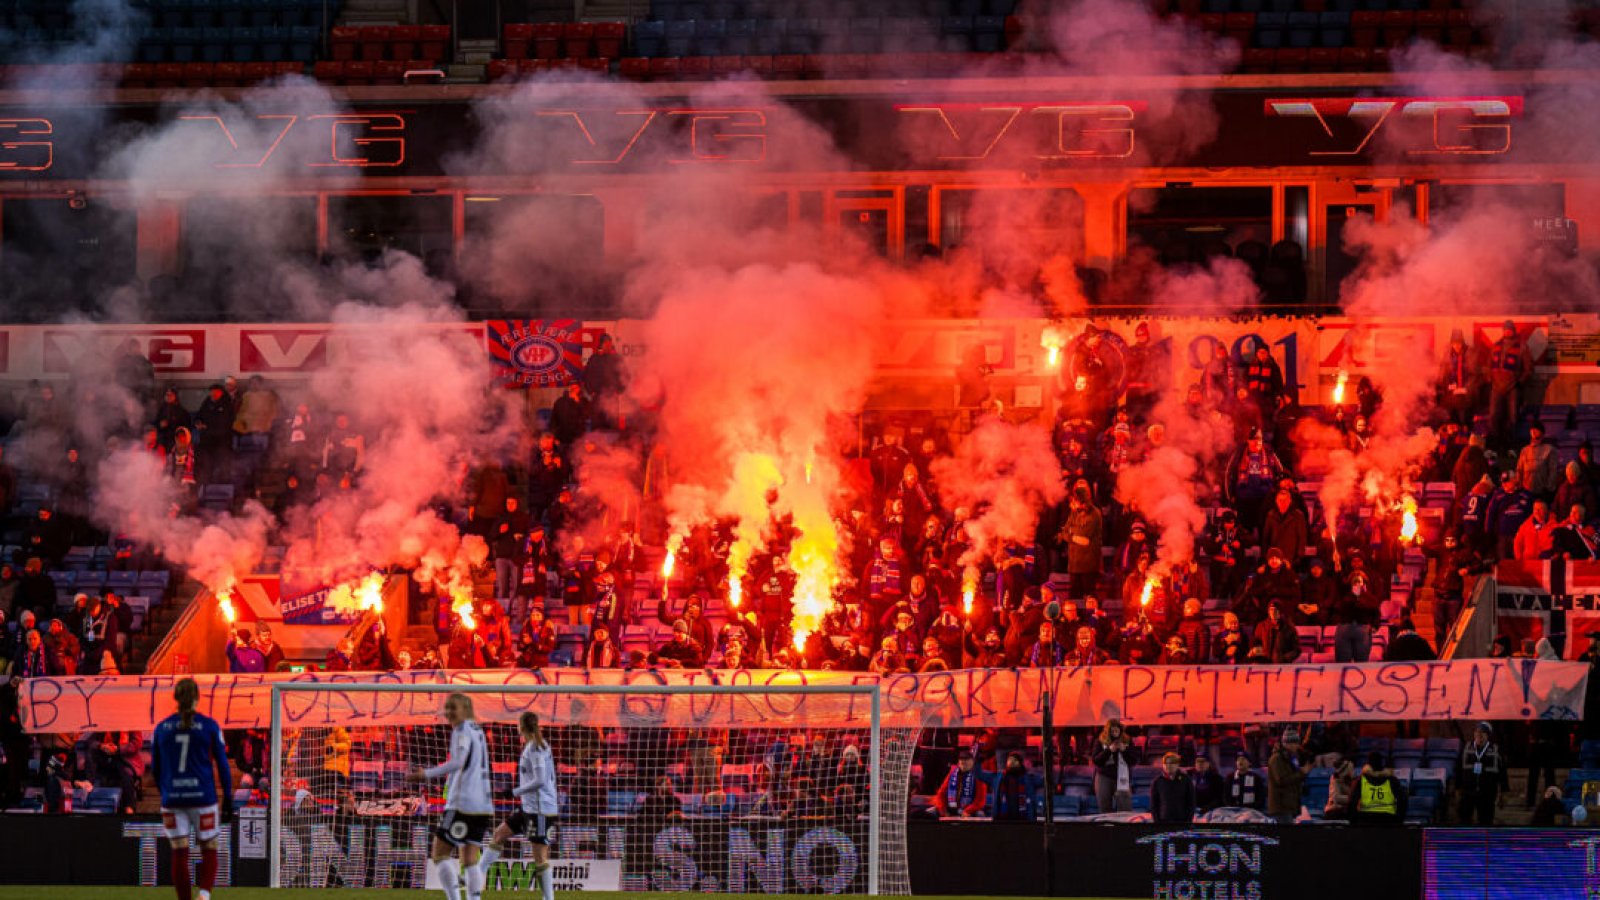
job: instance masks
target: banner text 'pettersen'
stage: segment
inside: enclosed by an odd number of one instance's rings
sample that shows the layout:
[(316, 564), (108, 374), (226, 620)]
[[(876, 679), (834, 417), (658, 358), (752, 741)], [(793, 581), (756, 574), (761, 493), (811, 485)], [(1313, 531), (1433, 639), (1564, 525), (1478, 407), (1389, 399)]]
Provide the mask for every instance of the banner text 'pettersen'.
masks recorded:
[[(1011, 670), (982, 669), (887, 676), (845, 672), (545, 669), (196, 676), (202, 691), (201, 710), (227, 728), (267, 728), (271, 720), (271, 683), (324, 685), (326, 690), (287, 692), (283, 705), (286, 727), (419, 724), (438, 720), (439, 694), (350, 690), (350, 683), (508, 686), (513, 691), (473, 695), (480, 719), (512, 721), (524, 710), (536, 710), (548, 721), (580, 720), (592, 725), (769, 726), (775, 721), (814, 727), (865, 727), (870, 720), (870, 699), (863, 694), (819, 693), (654, 695), (638, 693), (517, 692), (521, 686), (735, 685), (810, 686), (880, 684), (884, 726), (1017, 727), (1038, 724), (1046, 692), (1050, 693), (1057, 726), (1092, 726), (1114, 716), (1139, 725), (1342, 720), (1578, 718), (1582, 710), (1589, 666), (1576, 662), (1507, 659), (1357, 664), (1153, 667), (1129, 666)], [(174, 676), (79, 676), (27, 679), (19, 693), (23, 722), (30, 733), (148, 729), (175, 710), (171, 698)]]

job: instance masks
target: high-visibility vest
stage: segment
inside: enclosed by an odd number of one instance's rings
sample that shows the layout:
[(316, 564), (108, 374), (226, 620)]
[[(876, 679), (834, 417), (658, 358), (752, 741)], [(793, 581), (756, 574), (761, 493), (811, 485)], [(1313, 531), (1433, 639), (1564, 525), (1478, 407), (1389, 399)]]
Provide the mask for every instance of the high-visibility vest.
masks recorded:
[(1392, 780), (1386, 780), (1380, 783), (1373, 783), (1364, 776), (1360, 780), (1360, 792), (1359, 809), (1361, 813), (1396, 815), (1399, 811)]

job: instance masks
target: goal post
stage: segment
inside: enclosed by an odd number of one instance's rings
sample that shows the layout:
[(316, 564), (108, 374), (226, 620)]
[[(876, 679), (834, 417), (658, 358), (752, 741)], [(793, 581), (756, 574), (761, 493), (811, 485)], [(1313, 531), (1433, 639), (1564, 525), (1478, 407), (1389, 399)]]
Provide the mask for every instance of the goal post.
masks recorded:
[[(521, 742), (515, 725), (524, 711), (536, 712), (556, 758), (561, 811), (549, 845), (558, 890), (910, 894), (905, 825), (917, 728), (886, 727), (879, 685), (667, 685), (646, 682), (626, 685), (528, 684), (275, 683), (271, 689), (269, 863), (272, 887), (431, 887), (426, 857), (443, 805), (443, 781), (411, 786), (403, 778), (410, 768), (436, 765), (446, 759), (450, 730), (441, 713), (447, 695), (466, 694), (486, 734), (492, 765), (497, 824), (519, 807), (511, 793)], [(533, 890), (527, 842), (515, 835), (488, 874), (488, 889)]]

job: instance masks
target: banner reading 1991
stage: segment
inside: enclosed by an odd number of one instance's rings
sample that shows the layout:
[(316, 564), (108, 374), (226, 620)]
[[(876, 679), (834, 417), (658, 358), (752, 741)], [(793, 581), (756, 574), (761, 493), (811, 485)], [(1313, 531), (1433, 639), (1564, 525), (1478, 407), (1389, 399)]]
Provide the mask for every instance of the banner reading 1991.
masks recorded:
[[(1113, 716), (1135, 724), (1191, 724), (1341, 720), (1578, 719), (1583, 708), (1588, 669), (1587, 663), (1522, 659), (1482, 659), (1427, 662), (1226, 666), (1115, 666), (1014, 670), (981, 669), (879, 676), (850, 672), (544, 669), (196, 676), (202, 692), (200, 710), (227, 728), (266, 728), (271, 723), (272, 685), (324, 684), (328, 690), (288, 690), (283, 697), (285, 727), (405, 725), (438, 722), (440, 693), (352, 690), (351, 683), (557, 687), (546, 691), (509, 690), (474, 694), (477, 715), (491, 721), (513, 721), (528, 709), (550, 722), (581, 721), (595, 726), (768, 727), (776, 720), (795, 727), (868, 727), (872, 702), (865, 693), (780, 691), (765, 693), (584, 693), (558, 689), (573, 686), (752, 685), (822, 687), (879, 684), (884, 727), (1037, 727), (1048, 695), (1057, 726), (1094, 726)], [(173, 712), (173, 676), (78, 676), (28, 679), (19, 691), (22, 719), (30, 733), (146, 729)]]

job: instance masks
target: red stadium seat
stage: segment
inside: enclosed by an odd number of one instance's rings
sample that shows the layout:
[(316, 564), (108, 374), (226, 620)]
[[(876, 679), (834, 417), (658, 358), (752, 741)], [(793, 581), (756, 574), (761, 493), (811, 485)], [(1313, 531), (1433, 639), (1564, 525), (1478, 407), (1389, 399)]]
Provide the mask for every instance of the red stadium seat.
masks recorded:
[(559, 56), (561, 37), (563, 30), (561, 24), (549, 23), (541, 23), (534, 26), (531, 57), (539, 59), (553, 59)]
[(1201, 15), (1198, 20), (1200, 28), (1205, 31), (1212, 34), (1219, 34), (1223, 32), (1226, 22), (1226, 15), (1217, 13), (1207, 13)]
[(1320, 13), (1326, 10), (1326, 4), (1325, 0), (1301, 0), (1299, 7), (1302, 11)]
[(603, 23), (594, 23), (593, 29), (594, 51), (596, 56), (611, 58), (616, 58), (621, 56), (626, 36), (626, 24), (621, 22), (605, 22)]
[(745, 66), (749, 72), (759, 77), (768, 78), (772, 76), (773, 62), (773, 57), (765, 55), (744, 56)]
[(681, 77), (687, 80), (705, 80), (709, 78), (711, 73), (711, 58), (706, 56), (695, 56), (693, 57), (684, 57), (681, 62), (679, 73)]
[(1445, 41), (1448, 46), (1459, 49), (1471, 46), (1474, 42), (1475, 33), (1468, 12), (1464, 10), (1457, 9), (1448, 11), (1446, 15), (1446, 28)]
[(1202, 0), (1175, 0), (1175, 9), (1179, 15), (1189, 18), (1193, 18), (1197, 17), (1201, 14), (1203, 5)]
[(1378, 30), (1382, 23), (1382, 13), (1376, 11), (1360, 10), (1351, 13), (1351, 42), (1354, 46), (1365, 47), (1371, 47), (1377, 45), (1378, 35)]
[(1242, 60), (1242, 68), (1244, 72), (1252, 74), (1263, 74), (1273, 71), (1275, 62), (1275, 50), (1261, 48), (1248, 48), (1243, 51)]
[(391, 40), (388, 47), (388, 55), (390, 59), (399, 60), (407, 60), (418, 57), (422, 31), (420, 26), (405, 25), (392, 28), (390, 36)]
[(1417, 26), (1416, 33), (1417, 38), (1443, 44), (1444, 32), (1447, 17), (1444, 11), (1425, 10), (1417, 12), (1416, 19)]
[(335, 26), (330, 33), (330, 59), (341, 61), (347, 61), (355, 58), (358, 52), (361, 28), (346, 26)]
[(1359, 72), (1366, 71), (1372, 66), (1371, 49), (1363, 47), (1344, 47), (1339, 49), (1339, 70), (1346, 72)]
[(773, 57), (772, 74), (775, 79), (786, 80), (793, 80), (801, 78), (804, 70), (804, 57), (799, 55), (777, 55)]
[(1417, 22), (1417, 16), (1414, 11), (1404, 10), (1390, 10), (1383, 13), (1382, 36), (1382, 43), (1391, 46), (1396, 46), (1408, 42), (1413, 36), (1416, 30)]
[(449, 25), (426, 25), (421, 27), (419, 57), (437, 60), (444, 60), (450, 58), (449, 47), (451, 34)]
[(1335, 48), (1311, 48), (1308, 54), (1307, 71), (1322, 73), (1337, 71), (1339, 58), (1339, 50)]
[(374, 62), (362, 60), (353, 60), (345, 64), (344, 83), (351, 85), (364, 85), (371, 84), (375, 75)]
[(206, 62), (191, 62), (183, 64), (182, 83), (185, 88), (199, 88), (209, 86), (215, 74), (215, 64)]
[(592, 24), (586, 23), (567, 23), (563, 26), (562, 37), (562, 48), (563, 54), (566, 58), (579, 59), (592, 56), (593, 30)]
[(1248, 46), (1252, 40), (1256, 19), (1255, 13), (1250, 12), (1228, 13), (1225, 18), (1224, 32), (1229, 38), (1238, 42), (1243, 46)]
[(517, 71), (519, 76), (524, 77), (530, 77), (549, 69), (549, 60), (525, 59), (517, 62)]
[(802, 66), (801, 77), (809, 79), (819, 79), (825, 76), (828, 70), (827, 58), (814, 54), (809, 54), (802, 57)]
[(527, 58), (533, 36), (533, 26), (528, 23), (513, 23), (505, 25), (503, 41), (503, 54), (505, 58), (516, 60)]
[(220, 87), (237, 87), (245, 83), (244, 71), (244, 63), (223, 62), (215, 64), (215, 69), (211, 79), (211, 84)]
[(627, 57), (620, 60), (619, 65), (619, 76), (635, 80), (645, 80), (649, 78), (650, 72), (650, 59), (642, 57)]
[(516, 76), (518, 60), (493, 59), (488, 62), (486, 69), (486, 74), (488, 81), (493, 82), (508, 80)]
[(674, 57), (659, 57), (651, 60), (650, 71), (652, 79), (659, 80), (671, 80), (679, 77), (681, 61)]
[(869, 68), (868, 56), (861, 54), (841, 54), (833, 57), (831, 66), (825, 63), (824, 72), (831, 77), (850, 80), (866, 78)]
[(175, 88), (179, 87), (184, 76), (184, 64), (178, 63), (159, 63), (155, 65), (152, 86), (158, 88)]
[[(251, 62), (243, 64), (242, 79), (245, 83), (256, 83), (270, 80), (274, 75), (274, 67), (272, 63), (264, 62)], [(316, 76), (321, 81), (320, 74)]]
[(341, 83), (345, 78), (347, 62), (338, 60), (323, 60), (315, 63), (313, 67), (313, 75), (318, 81), (330, 83)]
[(298, 61), (281, 61), (273, 64), (275, 77), (283, 77), (291, 75), (305, 75), (305, 64)]
[(1274, 51), (1274, 68), (1277, 73), (1291, 73), (1304, 72), (1309, 64), (1309, 51), (1305, 48), (1280, 48)]
[(582, 70), (602, 75), (606, 75), (610, 73), (611, 63), (611, 59), (600, 57), (588, 57), (577, 61), (578, 67)]
[(385, 59), (387, 55), (387, 47), (391, 37), (391, 28), (387, 26), (362, 26), (360, 30), (360, 59), (373, 62)]
[(1386, 46), (1376, 46), (1371, 49), (1372, 63), (1371, 70), (1376, 71), (1389, 71), (1391, 50)]
[(129, 87), (148, 87), (154, 78), (154, 65), (145, 63), (131, 63), (122, 68), (122, 83)]
[(725, 77), (735, 75), (744, 71), (744, 57), (735, 55), (724, 55), (711, 58), (711, 75), (718, 77)]
[(405, 62), (393, 60), (381, 60), (373, 63), (373, 84), (395, 85), (404, 83)]

